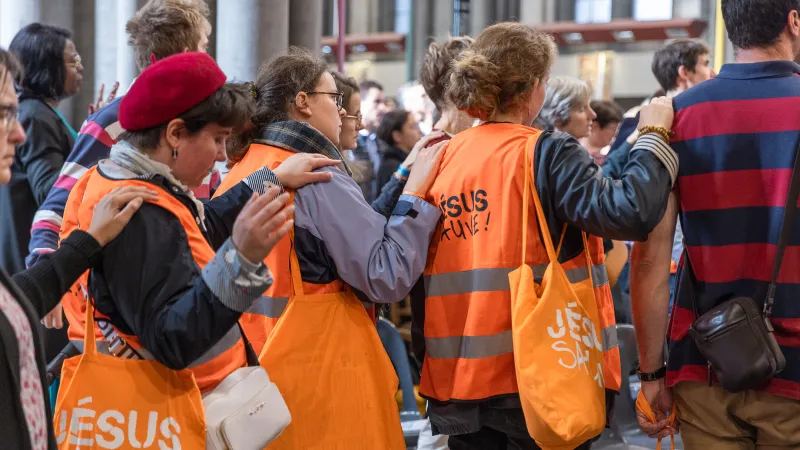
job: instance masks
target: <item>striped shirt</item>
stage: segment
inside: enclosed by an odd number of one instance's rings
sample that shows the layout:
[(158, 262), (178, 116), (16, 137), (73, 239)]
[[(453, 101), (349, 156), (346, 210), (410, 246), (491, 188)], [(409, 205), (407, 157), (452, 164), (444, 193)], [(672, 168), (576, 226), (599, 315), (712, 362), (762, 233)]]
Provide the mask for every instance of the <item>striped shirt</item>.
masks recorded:
[[(784, 208), (800, 133), (800, 66), (790, 61), (773, 61), (761, 63), (725, 65), (715, 79), (707, 81), (675, 98), (674, 149), (681, 159), (677, 186), (685, 244), (697, 278), (694, 288), (700, 315), (729, 299), (741, 296), (753, 298), (760, 308), (763, 304), (771, 275)], [(800, 400), (800, 244), (800, 220), (797, 220), (787, 249), (778, 282), (772, 321), (777, 339), (787, 360), (787, 366), (766, 388), (767, 393)], [(708, 381), (707, 363), (687, 333), (695, 318), (691, 297), (692, 287), (682, 266), (667, 338), (670, 346), (667, 381), (670, 386), (682, 381)]]
[[(61, 171), (57, 180), (34, 217), (29, 248), (29, 255), (26, 259), (26, 264), (29, 268), (36, 263), (40, 255), (52, 252), (58, 248), (60, 229), (65, 206), (70, 192), (76, 182), (86, 171), (94, 166), (102, 159), (109, 157), (111, 147), (124, 130), (119, 124), (118, 113), (122, 97), (119, 97), (88, 118), (81, 128), (78, 138)], [(220, 173), (215, 170), (203, 180), (203, 184), (197, 188), (192, 189), (198, 199), (209, 199), (220, 181)]]

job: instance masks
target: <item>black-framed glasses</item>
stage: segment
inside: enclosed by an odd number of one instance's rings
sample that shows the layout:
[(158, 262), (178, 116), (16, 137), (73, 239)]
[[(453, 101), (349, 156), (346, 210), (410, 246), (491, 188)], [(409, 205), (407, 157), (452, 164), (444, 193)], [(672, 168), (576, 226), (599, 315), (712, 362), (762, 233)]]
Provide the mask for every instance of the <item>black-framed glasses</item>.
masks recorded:
[(308, 95), (315, 95), (317, 94), (334, 96), (337, 108), (337, 111), (341, 111), (343, 107), (343, 100), (344, 94), (340, 92), (328, 92), (315, 91), (311, 92), (307, 92)]
[(18, 122), (18, 109), (16, 106), (6, 105), (0, 105), (0, 125), (4, 129), (6, 133), (10, 133), (13, 128)]

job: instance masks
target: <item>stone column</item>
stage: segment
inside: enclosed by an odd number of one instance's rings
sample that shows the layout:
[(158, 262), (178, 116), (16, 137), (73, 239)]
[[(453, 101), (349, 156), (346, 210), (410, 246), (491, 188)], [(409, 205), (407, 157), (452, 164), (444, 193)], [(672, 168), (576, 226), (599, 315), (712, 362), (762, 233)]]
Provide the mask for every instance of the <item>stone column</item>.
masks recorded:
[[(135, 53), (132, 47), (128, 43), (128, 36), (125, 29), (127, 22), (136, 14), (138, 4), (136, 0), (117, 0), (116, 23), (116, 79), (120, 84), (118, 95), (126, 92), (132, 81), (138, 74), (138, 67), (135, 60)], [(106, 82), (107, 90), (113, 86), (113, 82), (110, 83)]]
[[(101, 35), (95, 31), (95, 0), (74, 0), (72, 15), (74, 25), (73, 32), (73, 39), (76, 46), (80, 51), (84, 68), (83, 77), (83, 86), (79, 94), (72, 98), (71, 117), (70, 122), (78, 128), (86, 118), (88, 105), (93, 101), (95, 81), (95, 68), (97, 67), (95, 37)], [(113, 58), (110, 63), (115, 67), (115, 62)], [(115, 16), (111, 16), (110, 20), (115, 20)], [(115, 40), (112, 35), (109, 39)]]
[(538, 25), (545, 23), (546, 15), (546, 2), (542, 0), (537, 0), (533, 1), (523, 1), (520, 6), (520, 22), (529, 25)]
[(323, 9), (322, 0), (290, 0), (289, 27), (289, 45), (304, 47), (316, 55), (320, 55), (320, 43), (322, 35), (322, 27)]
[(224, 7), (217, 10), (217, 62), (230, 79), (246, 81), (255, 79), (260, 65), (280, 53), (285, 51), (289, 43), (289, 0), (225, 0)]
[(21, 28), (31, 23), (36, 22), (41, 20), (41, 0), (0, 0), (0, 46), (7, 49), (13, 38)]
[(124, 5), (124, 1), (109, 2), (105, 0), (95, 0), (95, 10), (94, 15), (95, 35), (94, 44), (95, 54), (94, 81), (93, 86), (84, 82), (83, 91), (92, 91), (92, 98), (96, 99), (101, 83), (105, 85), (104, 97), (118, 79), (117, 67), (118, 35), (117, 31), (118, 7)]
[(218, 4), (217, 0), (208, 0), (207, 3), (209, 7), (210, 14), (209, 15), (209, 21), (212, 26), (212, 31), (209, 37), (208, 53), (211, 57), (216, 59), (217, 51), (217, 38), (219, 35), (216, 24), (217, 24), (217, 8)]
[[(73, 0), (50, 0), (42, 4), (40, 22), (57, 26), (69, 30), (74, 33), (74, 24), (73, 11), (74, 7)], [(58, 109), (70, 124), (77, 130), (82, 118), (75, 117), (73, 113), (73, 98), (64, 100), (60, 103)], [(76, 46), (76, 49), (83, 58), (85, 48), (79, 45), (73, 40)]]

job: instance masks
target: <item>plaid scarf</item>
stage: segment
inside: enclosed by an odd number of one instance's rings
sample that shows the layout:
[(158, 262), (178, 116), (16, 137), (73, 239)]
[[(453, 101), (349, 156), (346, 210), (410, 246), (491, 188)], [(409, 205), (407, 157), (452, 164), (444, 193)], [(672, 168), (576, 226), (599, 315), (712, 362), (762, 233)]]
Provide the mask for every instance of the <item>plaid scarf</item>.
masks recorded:
[(349, 175), (353, 175), (339, 151), (328, 138), (307, 123), (290, 120), (270, 124), (263, 128), (259, 137), (252, 142), (273, 146), (297, 153), (316, 153), (341, 161), (340, 168)]

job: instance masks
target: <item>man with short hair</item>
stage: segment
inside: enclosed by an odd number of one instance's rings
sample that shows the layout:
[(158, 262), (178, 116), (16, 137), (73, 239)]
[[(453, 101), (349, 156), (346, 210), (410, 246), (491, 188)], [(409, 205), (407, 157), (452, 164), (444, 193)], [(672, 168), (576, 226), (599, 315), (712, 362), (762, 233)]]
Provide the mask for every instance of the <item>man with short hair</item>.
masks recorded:
[[(120, 103), (123, 97), (119, 97), (89, 117), (82, 127), (78, 138), (62, 169), (58, 179), (34, 217), (29, 247), (30, 253), (25, 262), (29, 268), (38, 261), (40, 255), (52, 252), (58, 248), (59, 236), (64, 208), (72, 188), (79, 178), (102, 159), (109, 157), (111, 147), (124, 129), (119, 125), (118, 114)], [(209, 14), (208, 6), (201, 0), (150, 0), (126, 25), (130, 45), (134, 48), (139, 69), (143, 70), (155, 60), (186, 51), (206, 51), (211, 26), (207, 18)], [(198, 198), (210, 198), (212, 188), (219, 184), (219, 173), (215, 171), (207, 177), (199, 188), (193, 190)], [(45, 318), (45, 325), (61, 328), (64, 322), (59, 306)]]
[[(703, 41), (687, 39), (678, 39), (659, 49), (654, 55), (651, 67), (652, 73), (658, 81), (667, 97), (673, 97), (715, 76), (715, 72), (711, 66), (710, 53), (709, 47)], [(606, 158), (603, 168), (605, 175), (617, 179), (622, 175), (624, 166), (627, 162), (629, 153), (639, 135), (636, 127), (639, 121), (638, 110), (634, 118), (626, 117), (620, 127), (619, 133)]]
[[(666, 213), (646, 243), (637, 244), (633, 250), (631, 291), (640, 361), (641, 392), (656, 414), (655, 425), (640, 417), (640, 425), (649, 435), (664, 436), (678, 431), (664, 420), (675, 399), (683, 440), (687, 448), (739, 449), (774, 448), (800, 448), (800, 304), (796, 295), (800, 286), (799, 246), (800, 226), (794, 222), (774, 297), (771, 324), (786, 361), (786, 367), (762, 388), (730, 393), (716, 383), (716, 374), (688, 332), (691, 325), (703, 314), (733, 298), (749, 297), (760, 312), (765, 302), (800, 135), (800, 67), (792, 61), (800, 54), (800, 0), (722, 0), (722, 12), (730, 39), (736, 50), (736, 63), (724, 65), (716, 78), (676, 96), (673, 147), (680, 157), (679, 176)], [(681, 220), (686, 246), (682, 259), (672, 318), (667, 330), (668, 278), (673, 235), (678, 216)], [(742, 352), (739, 344), (733, 343), (719, 351)], [(665, 337), (669, 344), (668, 363), (664, 363)], [(747, 367), (747, 355), (737, 353)]]
[(359, 132), (358, 147), (350, 153), (354, 164), (372, 165), (372, 170), (363, 171), (370, 175), (358, 181), (367, 202), (371, 204), (378, 195), (382, 186), (377, 186), (377, 172), (381, 162), (380, 145), (375, 134), (386, 111), (384, 100), (384, 90), (382, 85), (373, 80), (366, 80), (360, 83), (361, 110), (363, 129)]

